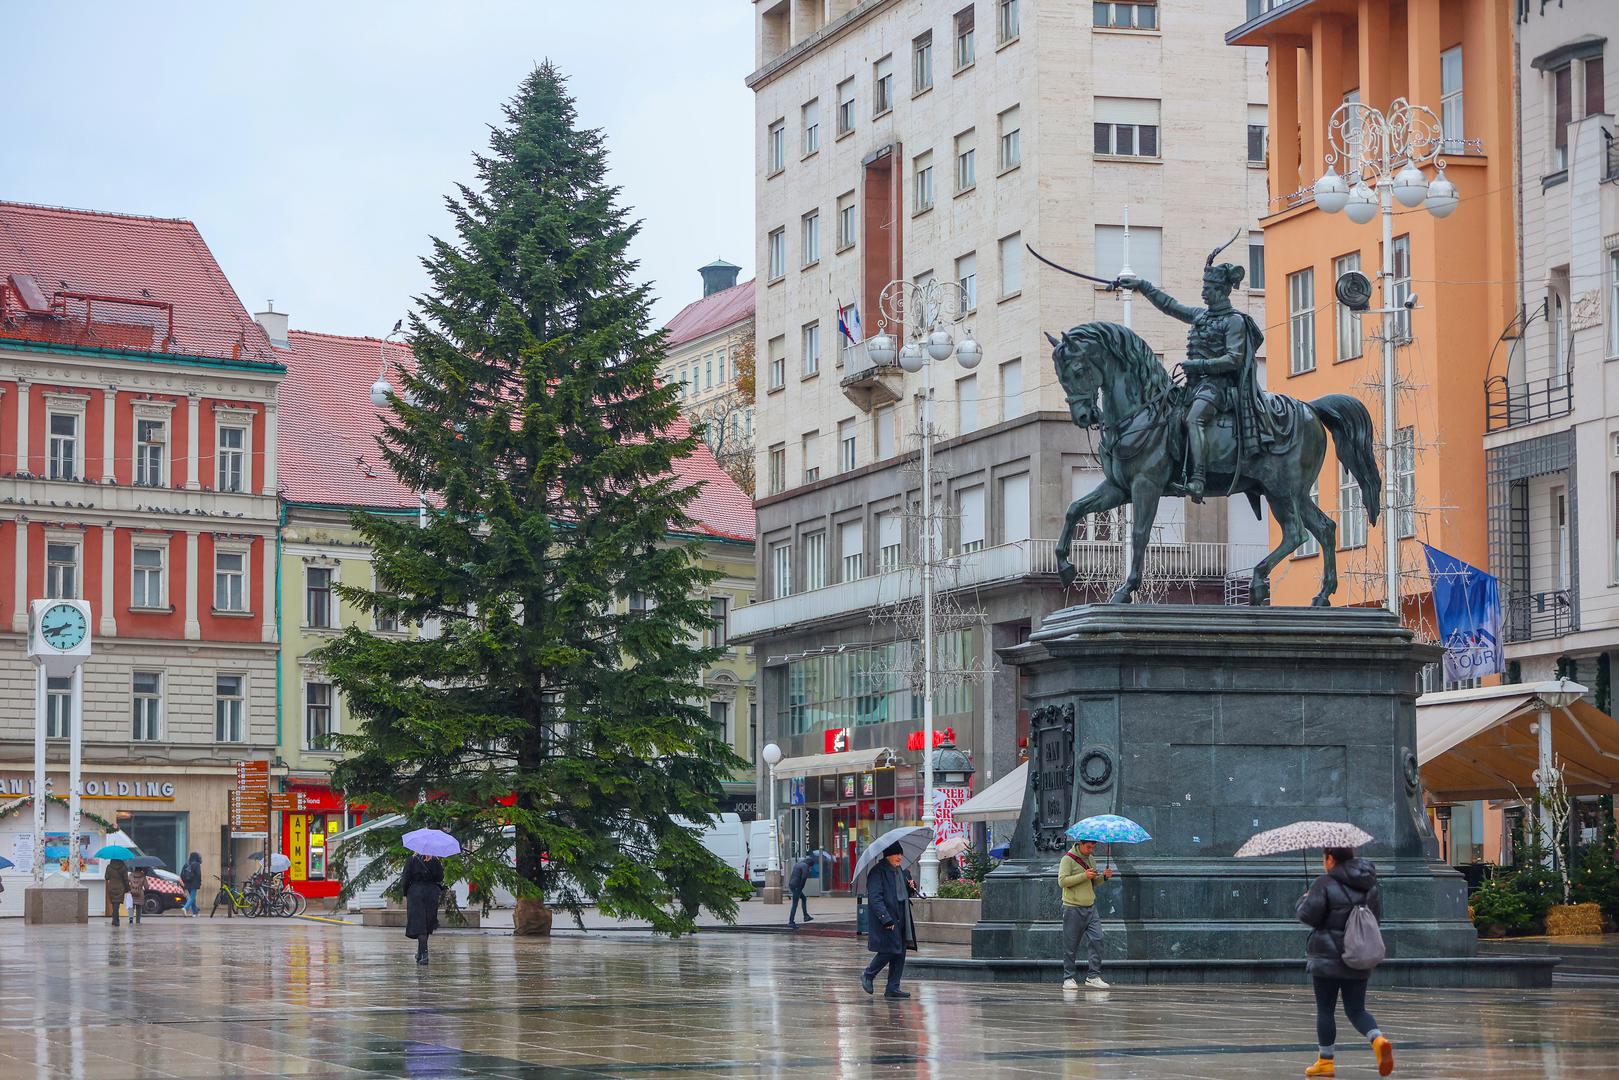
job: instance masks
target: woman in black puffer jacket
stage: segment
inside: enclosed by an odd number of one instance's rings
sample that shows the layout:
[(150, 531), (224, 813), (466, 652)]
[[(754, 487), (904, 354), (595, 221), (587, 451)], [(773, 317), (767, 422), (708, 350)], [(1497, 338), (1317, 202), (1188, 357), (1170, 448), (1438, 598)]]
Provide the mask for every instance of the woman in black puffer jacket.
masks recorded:
[(1307, 945), (1307, 968), (1313, 980), (1317, 1012), (1319, 1055), (1317, 1062), (1305, 1070), (1306, 1077), (1335, 1076), (1336, 1004), (1341, 994), (1346, 1017), (1363, 1036), (1369, 1037), (1382, 1077), (1393, 1072), (1393, 1048), (1364, 1006), (1370, 972), (1350, 967), (1343, 962), (1345, 927), (1354, 908), (1363, 902), (1381, 923), (1382, 907), (1375, 866), (1368, 860), (1356, 857), (1352, 848), (1334, 848), (1324, 851), (1323, 864), (1326, 872), (1317, 878), (1296, 906), (1299, 920), (1312, 928)]

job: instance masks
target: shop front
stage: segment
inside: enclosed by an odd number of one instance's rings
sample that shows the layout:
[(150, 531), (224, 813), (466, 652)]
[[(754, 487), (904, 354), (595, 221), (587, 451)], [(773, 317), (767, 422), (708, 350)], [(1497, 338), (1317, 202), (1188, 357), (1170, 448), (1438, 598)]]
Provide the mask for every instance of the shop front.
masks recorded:
[(293, 890), (309, 898), (330, 898), (338, 894), (342, 883), (330, 872), (328, 860), (328, 838), (348, 827), (359, 824), (364, 817), (363, 812), (349, 809), (341, 796), (325, 784), (288, 779), (286, 791), (301, 796), (301, 807), (279, 814), (279, 849), (289, 858), (290, 866), (285, 877)]

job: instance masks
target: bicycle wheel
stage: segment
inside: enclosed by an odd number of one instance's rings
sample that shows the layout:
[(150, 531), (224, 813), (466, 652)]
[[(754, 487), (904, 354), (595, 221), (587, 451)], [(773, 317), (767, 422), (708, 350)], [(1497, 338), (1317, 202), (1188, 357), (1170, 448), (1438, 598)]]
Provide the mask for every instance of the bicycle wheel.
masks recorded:
[(271, 904), (271, 912), (275, 917), (290, 918), (295, 914), (297, 909), (296, 894), (289, 891), (276, 894)]
[(302, 894), (295, 892), (291, 894), (296, 898), (296, 907), (293, 914), (295, 917), (303, 915), (307, 908), (307, 898)]

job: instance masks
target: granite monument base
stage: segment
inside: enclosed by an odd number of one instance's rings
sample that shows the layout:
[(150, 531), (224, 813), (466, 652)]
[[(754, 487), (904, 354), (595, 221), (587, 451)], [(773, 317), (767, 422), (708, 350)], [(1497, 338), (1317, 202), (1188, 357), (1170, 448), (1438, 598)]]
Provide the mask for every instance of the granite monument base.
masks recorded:
[(61, 887), (29, 886), (24, 891), (24, 920), (26, 925), (59, 925), (84, 924), (88, 922), (88, 888), (65, 886)]
[(1026, 643), (1001, 652), (1004, 662), (1020, 668), (1030, 720), (1030, 782), (1009, 858), (984, 883), (981, 919), (972, 932), (972, 960), (914, 962), (918, 974), (992, 977), (1038, 972), (1061, 955), (1061, 899), (1055, 878), (1068, 824), (1090, 815), (1115, 812), (1140, 822), (1154, 837), (1148, 844), (1097, 851), (1117, 875), (1097, 893), (1106, 933), (1104, 964), (1117, 975), (1132, 971), (1145, 981), (1179, 974), (1190, 981), (1298, 981), (1307, 931), (1294, 918), (1295, 903), (1321, 869), (1320, 852), (1239, 861), (1232, 854), (1254, 833), (1299, 820), (1349, 821), (1377, 838), (1360, 852), (1378, 865), (1384, 908), (1383, 932), (1391, 960), (1379, 978), (1417, 985), (1545, 985), (1551, 967), (1478, 960), (1463, 878), (1441, 860), (1421, 802), (1414, 711), (1418, 671), (1439, 656), (1383, 610), (1089, 604), (1053, 613)]

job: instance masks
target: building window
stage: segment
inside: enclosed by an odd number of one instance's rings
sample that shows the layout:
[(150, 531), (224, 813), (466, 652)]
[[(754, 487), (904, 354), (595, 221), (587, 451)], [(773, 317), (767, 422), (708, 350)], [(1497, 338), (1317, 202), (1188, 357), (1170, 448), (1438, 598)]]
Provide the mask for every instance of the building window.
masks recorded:
[[(1334, 300), (1334, 313), (1336, 348), (1335, 360), (1340, 361), (1361, 356), (1363, 351), (1361, 318), (1342, 303)], [(1361, 261), (1359, 252), (1352, 252), (1335, 259), (1333, 265), (1333, 281), (1337, 281), (1346, 273), (1360, 270)]]
[(1094, 133), (1094, 152), (1099, 155), (1126, 156), (1156, 158), (1160, 156), (1159, 131), (1160, 102), (1152, 99), (1097, 98), (1095, 102)]
[(838, 197), (837, 204), (837, 242), (839, 252), (855, 245), (857, 230), (855, 192), (849, 191)]
[(1315, 369), (1315, 323), (1313, 267), (1288, 275), (1289, 311), (1290, 374), (1298, 375)]
[(216, 680), (216, 700), (215, 704), (216, 742), (244, 742), (244, 691), (245, 677), (241, 675), (217, 675)]
[(136, 419), (135, 467), (134, 482), (137, 486), (160, 487), (165, 486), (164, 469), (166, 439), (165, 434), (166, 425), (164, 421), (148, 419)]
[(879, 407), (874, 413), (874, 448), (875, 460), (885, 460), (896, 453), (895, 412), (893, 405)]
[(805, 537), (805, 590), (807, 594), (810, 589), (826, 588), (826, 533), (808, 533)]
[(968, 310), (976, 309), (977, 305), (976, 270), (976, 252), (970, 252), (956, 259), (956, 276), (958, 284), (966, 296), (966, 305)]
[(1413, 426), (1397, 429), (1395, 451), (1397, 531), (1400, 537), (1415, 537), (1416, 531), (1415, 443)]
[(713, 355), (709, 354), (703, 358), (704, 362), (704, 390), (712, 389), (714, 385), (714, 362)]
[(710, 719), (713, 734), (724, 741), (727, 746), (733, 745), (735, 740), (731, 722), (731, 703), (721, 700), (711, 699), (709, 703)]
[(769, 389), (774, 390), (782, 389), (785, 385), (785, 334), (769, 340), (767, 347), (769, 360)]
[(785, 490), (786, 461), (784, 444), (777, 444), (768, 450), (768, 489), (770, 494), (775, 494)]
[[(1132, 226), (1129, 231), (1128, 244), (1128, 262), (1132, 271), (1139, 276), (1153, 282), (1162, 281), (1162, 229), (1153, 227)], [(1124, 227), (1115, 225), (1095, 225), (1095, 265), (1098, 275), (1112, 278), (1120, 273), (1126, 262), (1126, 241)]]
[(773, 281), (784, 277), (786, 264), (785, 229), (781, 227), (770, 232), (768, 236), (768, 279)]
[(956, 170), (956, 190), (959, 194), (976, 186), (976, 138), (974, 128), (956, 135), (955, 142)]
[(221, 426), (217, 433), (217, 487), (220, 492), (244, 492), (246, 483), (245, 457), (246, 451), (246, 429), (238, 426)]
[(156, 546), (135, 546), (132, 550), (132, 585), (131, 608), (161, 609), (166, 606), (164, 584), (165, 548)]
[(913, 159), (913, 212), (919, 213), (929, 209), (934, 205), (934, 192), (932, 158), (932, 151), (925, 151)]
[(246, 612), (246, 590), (245, 583), (247, 555), (244, 551), (215, 550), (214, 610), (224, 612)]
[(913, 58), (913, 94), (919, 94), (933, 87), (932, 35), (930, 30), (913, 40), (912, 54)]
[(710, 647), (729, 648), (728, 619), (729, 598), (722, 596), (710, 597)]
[(46, 548), (46, 599), (73, 599), (79, 597), (79, 565), (80, 545), (72, 542), (48, 542)]
[(802, 155), (806, 157), (817, 152), (819, 147), (819, 99), (812, 99), (801, 107)]
[(1463, 55), (1462, 46), (1458, 45), (1440, 53), (1441, 93), (1441, 123), (1444, 143), (1442, 152), (1456, 154), (1464, 152), (1465, 131), (1463, 103)]
[(1010, 543), (1028, 539), (1030, 535), (1030, 478), (1028, 473), (1002, 478), (999, 483), (999, 490), (1001, 514), (1001, 543)]
[(801, 218), (801, 249), (802, 265), (807, 268), (819, 261), (819, 212), (815, 209)]
[(132, 729), (131, 738), (136, 741), (156, 741), (161, 739), (161, 728), (162, 700), (161, 695), (162, 677), (160, 672), (134, 671), (132, 682)]
[(1020, 32), (1019, 25), (1019, 9), (1018, 0), (997, 0), (997, 34), (998, 42), (1003, 44), (1017, 38)]
[(48, 475), (51, 480), (73, 480), (79, 477), (78, 457), (79, 443), (79, 414), (67, 412), (50, 412), (48, 416), (49, 435), (48, 442)]
[(968, 6), (954, 15), (955, 44), (954, 49), (954, 63), (956, 71), (960, 71), (973, 63), (975, 58), (975, 43), (974, 39), (975, 23), (974, 6)]
[(801, 332), (802, 374), (806, 377), (815, 375), (819, 372), (820, 348), (819, 321), (803, 325)]
[[(1320, 547), (1319, 542), (1314, 535), (1306, 531), (1306, 539), (1293, 553), (1293, 558), (1302, 558), (1316, 555), (1320, 553)], [(1319, 505), (1319, 481), (1311, 485), (1310, 501)]]
[(1251, 292), (1259, 292), (1265, 290), (1265, 262), (1263, 238), (1262, 233), (1250, 233), (1248, 248), (1248, 287)]
[(998, 169), (1002, 172), (1018, 167), (1021, 163), (1020, 128), (1020, 107), (1014, 106), (999, 115), (999, 150)]
[(837, 134), (841, 136), (851, 133), (855, 125), (855, 105), (854, 78), (849, 78), (837, 86)]
[(885, 573), (897, 570), (901, 566), (903, 545), (903, 522), (898, 512), (890, 511), (876, 515), (879, 546), (879, 572)]
[(312, 628), (335, 628), (333, 596), (334, 569), (330, 567), (310, 566), (306, 568), (306, 626)]
[(1268, 125), (1262, 124), (1248, 123), (1247, 128), (1247, 161), (1252, 164), (1264, 164), (1266, 159), (1266, 141)]
[(321, 682), (310, 682), (305, 684), (305, 725), (306, 737), (305, 748), (314, 751), (332, 750), (331, 737), (335, 731), (331, 684)]
[[(401, 628), (401, 621), (398, 614), (386, 611), (375, 611), (373, 615), (373, 623), (375, 631), (383, 633), (398, 633)], [(373, 573), (373, 591), (381, 593), (382, 589), (380, 582)]]
[(1393, 276), (1390, 293), (1396, 312), (1394, 319), (1397, 340), (1402, 342), (1411, 340), (1412, 333), (1411, 312), (1405, 305), (1412, 295), (1412, 268), (1410, 235), (1394, 237), (1392, 249)]
[(767, 134), (767, 175), (773, 175), (785, 169), (785, 127), (784, 120), (778, 119), (769, 126)]
[(779, 598), (792, 595), (792, 551), (790, 542), (782, 542), (772, 546), (771, 551), (772, 592), (774, 597)]
[(960, 525), (960, 549), (964, 554), (983, 549), (986, 540), (985, 487), (981, 484), (961, 489), (957, 495)]
[(1568, 157), (1568, 126), (1573, 121), (1572, 106), (1572, 66), (1566, 65), (1553, 71), (1553, 142), (1552, 171), (1561, 171), (1567, 169)]
[(1585, 59), (1582, 64), (1585, 98), (1584, 115), (1589, 116), (1605, 113), (1604, 60), (1600, 54)]
[(863, 522), (857, 521), (842, 523), (839, 527), (839, 547), (841, 571), (840, 580), (844, 582), (857, 580), (863, 576)]
[(838, 436), (839, 440), (839, 472), (847, 472), (856, 468), (857, 450), (856, 422), (852, 419), (847, 419), (839, 422)]
[(1001, 364), (1000, 369), (1001, 421), (1010, 420), (1022, 414), (1023, 377), (1020, 359), (1014, 359)]
[(818, 481), (820, 474), (818, 443), (819, 443), (819, 431), (813, 431), (805, 434), (801, 437), (801, 457), (803, 469), (803, 483), (808, 484)]
[(999, 240), (1000, 276), (1000, 296), (1004, 298), (1020, 293), (1023, 287), (1021, 255), (1022, 251), (1021, 233), (1015, 233)]
[(966, 434), (978, 428), (978, 395), (976, 375), (968, 375), (957, 380), (957, 391), (959, 434)]
[(1366, 543), (1368, 524), (1363, 496), (1358, 482), (1348, 468), (1339, 463), (1339, 548), (1363, 547)]
[(891, 54), (875, 62), (873, 66), (873, 117), (882, 115), (893, 108), (893, 60)]
[(72, 678), (48, 676), (46, 691), (46, 738), (67, 738), (71, 736), (72, 718)]
[(1093, 2), (1093, 26), (1099, 28), (1150, 30), (1157, 29), (1157, 9), (1156, 0), (1129, 0), (1125, 2), (1100, 2)]
[(1609, 253), (1608, 259), (1610, 280), (1609, 285), (1608, 319), (1609, 339), (1608, 353), (1610, 357), (1619, 357), (1619, 249)]

